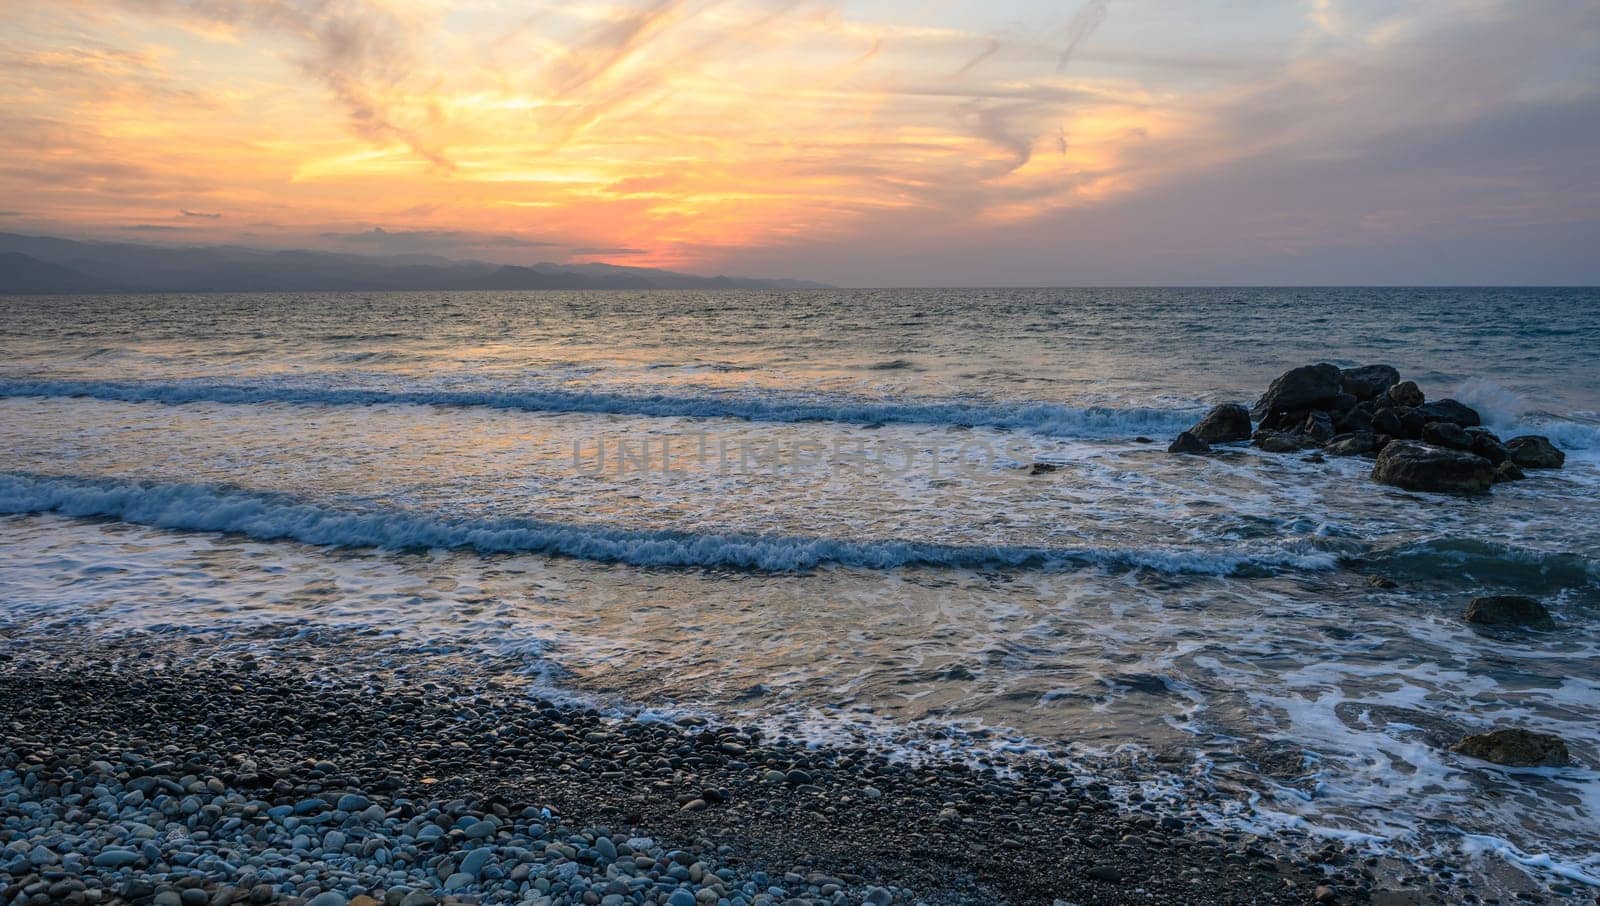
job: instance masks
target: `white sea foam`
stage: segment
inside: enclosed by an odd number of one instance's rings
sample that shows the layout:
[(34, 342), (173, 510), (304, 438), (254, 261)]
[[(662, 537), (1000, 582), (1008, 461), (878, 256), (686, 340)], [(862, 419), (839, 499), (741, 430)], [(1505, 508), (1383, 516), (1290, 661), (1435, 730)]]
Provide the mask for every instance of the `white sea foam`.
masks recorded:
[(634, 393), (546, 388), (514, 390), (397, 390), (291, 385), (273, 383), (231, 384), (202, 381), (140, 382), (0, 379), (0, 397), (86, 398), (120, 402), (326, 405), (330, 406), (411, 405), (449, 407), (478, 407), (552, 413), (583, 413), (729, 419), (764, 422), (826, 421), (853, 424), (916, 424), (988, 427), (1030, 432), (1057, 437), (1117, 438), (1177, 432), (1192, 424), (1200, 412), (1192, 409), (1081, 407), (1034, 401), (995, 403), (955, 400), (868, 400), (788, 392), (763, 395), (709, 392), (693, 393)]
[(827, 565), (869, 569), (920, 567), (975, 569), (1087, 566), (1205, 575), (1259, 574), (1283, 568), (1330, 569), (1338, 566), (1337, 556), (1326, 552), (1273, 549), (1250, 551), (936, 544), (893, 539), (853, 540), (814, 537), (719, 534), (551, 522), (532, 519), (449, 519), (411, 511), (341, 509), (303, 501), (284, 494), (266, 494), (207, 485), (123, 481), (10, 473), (0, 475), (0, 513), (55, 513), (78, 517), (100, 517), (173, 530), (237, 533), (261, 540), (291, 540), (314, 545), (400, 549), (472, 550), (482, 553), (536, 553), (642, 566), (731, 568), (793, 573)]

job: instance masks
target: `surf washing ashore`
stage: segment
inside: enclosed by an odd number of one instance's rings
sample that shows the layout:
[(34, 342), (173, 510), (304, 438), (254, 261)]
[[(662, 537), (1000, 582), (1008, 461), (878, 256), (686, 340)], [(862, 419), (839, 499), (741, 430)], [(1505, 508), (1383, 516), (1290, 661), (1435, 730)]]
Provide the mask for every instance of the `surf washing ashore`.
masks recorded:
[[(392, 293), (5, 298), (0, 311), (0, 902), (211, 904), (642, 903), (1593, 903), (1600, 892), (1600, 373), (1600, 291), (1528, 289), (1110, 290)], [(738, 457), (678, 455), (695, 449), (759, 451)]]

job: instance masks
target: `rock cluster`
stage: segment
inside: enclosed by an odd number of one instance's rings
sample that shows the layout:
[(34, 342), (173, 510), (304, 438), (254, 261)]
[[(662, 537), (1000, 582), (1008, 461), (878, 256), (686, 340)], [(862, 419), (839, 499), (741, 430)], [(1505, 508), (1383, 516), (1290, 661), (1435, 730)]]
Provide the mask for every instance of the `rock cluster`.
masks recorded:
[(1399, 370), (1386, 364), (1344, 369), (1323, 363), (1294, 368), (1277, 377), (1251, 409), (1234, 402), (1213, 407), (1201, 420), (1174, 440), (1168, 452), (1197, 454), (1210, 452), (1211, 445), (1249, 441), (1266, 452), (1283, 453), (1311, 450), (1335, 456), (1374, 457), (1373, 480), (1409, 490), (1437, 492), (1478, 492), (1497, 483), (1525, 478), (1524, 469), (1561, 469), (1565, 455), (1546, 438), (1529, 434), (1503, 441), (1483, 425), (1479, 412), (1448, 397), (1430, 402), (1416, 382), (1400, 380)]

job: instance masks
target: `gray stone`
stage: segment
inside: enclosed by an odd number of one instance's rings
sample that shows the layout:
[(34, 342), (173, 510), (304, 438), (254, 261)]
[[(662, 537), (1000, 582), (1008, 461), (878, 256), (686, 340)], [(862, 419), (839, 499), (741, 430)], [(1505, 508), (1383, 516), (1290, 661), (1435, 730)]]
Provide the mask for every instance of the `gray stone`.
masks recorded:
[(142, 859), (142, 854), (134, 851), (122, 849), (106, 849), (97, 854), (92, 861), (96, 867), (114, 869), (134, 865)]
[(1168, 448), (1168, 453), (1197, 454), (1209, 453), (1211, 449), (1209, 445), (1191, 432), (1186, 431), (1179, 434)]
[(469, 851), (461, 860), (458, 871), (476, 879), (482, 872), (484, 867), (495, 857), (492, 849), (486, 847)]

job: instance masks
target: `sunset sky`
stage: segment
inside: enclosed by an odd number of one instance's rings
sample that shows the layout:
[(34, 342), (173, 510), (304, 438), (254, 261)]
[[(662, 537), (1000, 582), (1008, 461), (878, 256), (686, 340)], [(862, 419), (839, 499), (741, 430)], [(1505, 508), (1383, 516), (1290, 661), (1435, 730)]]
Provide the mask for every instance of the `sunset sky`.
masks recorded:
[(762, 0), (543, 3), (508, 0), (0, 0), (0, 231), (166, 243), (233, 243), (374, 253), (427, 253), (514, 263), (595, 261), (868, 285), (1108, 283), (1600, 282), (1600, 3), (1480, 0), (1422, 2), (1123, 0), (1080, 2), (766, 2)]

